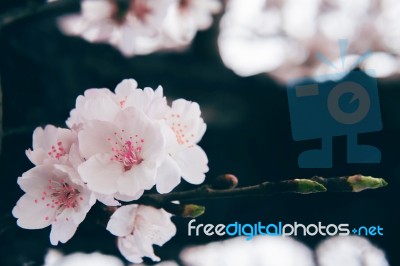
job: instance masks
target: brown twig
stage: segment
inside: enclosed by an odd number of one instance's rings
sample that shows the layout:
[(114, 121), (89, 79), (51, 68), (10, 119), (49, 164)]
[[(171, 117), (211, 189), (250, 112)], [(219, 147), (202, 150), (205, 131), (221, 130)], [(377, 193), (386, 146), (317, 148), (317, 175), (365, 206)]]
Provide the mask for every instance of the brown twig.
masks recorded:
[(327, 178), (317, 176), (310, 179), (296, 179), (273, 182), (264, 182), (260, 184), (252, 186), (227, 189), (216, 189), (209, 186), (205, 185), (193, 190), (178, 192), (173, 192), (165, 194), (145, 194), (138, 200), (131, 203), (150, 205), (162, 209), (164, 205), (176, 201), (193, 201), (207, 199), (224, 198), (241, 197), (264, 196), (269, 196), (281, 193), (296, 193), (305, 194), (323, 192), (327, 191), (332, 192), (358, 192), (367, 189), (373, 189), (386, 186), (387, 182), (383, 179), (360, 175), (347, 176)]
[(75, 12), (79, 11), (79, 5), (80, 1), (76, 0), (59, 0), (54, 2), (46, 3), (32, 3), (27, 5), (12, 9), (0, 14), (0, 28), (10, 25), (14, 23), (18, 22), (35, 17), (42, 16), (55, 15), (59, 15), (71, 12)]

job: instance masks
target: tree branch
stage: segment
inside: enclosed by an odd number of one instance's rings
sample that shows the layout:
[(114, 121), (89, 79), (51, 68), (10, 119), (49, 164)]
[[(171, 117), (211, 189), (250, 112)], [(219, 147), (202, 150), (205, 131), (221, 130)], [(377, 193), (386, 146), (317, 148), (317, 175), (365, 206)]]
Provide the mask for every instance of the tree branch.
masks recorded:
[(163, 208), (168, 205), (173, 201), (191, 201), (207, 199), (241, 197), (268, 196), (281, 193), (296, 193), (305, 194), (323, 192), (358, 192), (367, 189), (374, 189), (387, 186), (387, 182), (383, 179), (360, 175), (347, 176), (327, 178), (316, 176), (310, 179), (296, 179), (273, 182), (264, 182), (260, 184), (252, 186), (228, 189), (216, 189), (209, 185), (205, 185), (199, 188), (193, 190), (178, 192), (174, 192), (163, 194), (150, 194), (144, 195), (138, 200), (130, 203), (149, 205), (159, 208)]
[(80, 1), (76, 0), (59, 0), (49, 3), (32, 3), (25, 6), (16, 8), (9, 10), (2, 14), (0, 14), (0, 29), (5, 26), (27, 19), (39, 16), (59, 15), (71, 12), (75, 12), (79, 11)]

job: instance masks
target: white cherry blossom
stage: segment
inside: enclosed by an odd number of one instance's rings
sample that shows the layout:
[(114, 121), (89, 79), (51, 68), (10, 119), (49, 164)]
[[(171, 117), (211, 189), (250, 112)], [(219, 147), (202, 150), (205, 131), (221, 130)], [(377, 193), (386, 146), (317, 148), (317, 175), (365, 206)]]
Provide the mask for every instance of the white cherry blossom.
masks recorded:
[(68, 154), (72, 144), (76, 141), (76, 134), (69, 129), (59, 128), (55, 127), (51, 125), (47, 125), (44, 129), (39, 127), (34, 130), (33, 137), (33, 150), (29, 149), (25, 152), (27, 156), (33, 164), (38, 165), (42, 164), (48, 161), (55, 161), (59, 163), (65, 163), (68, 159)]
[(18, 180), (18, 184), (25, 193), (18, 201), (12, 212), (17, 219), (17, 224), (21, 227), (27, 229), (40, 229), (51, 225), (50, 241), (54, 246), (60, 242), (64, 243), (70, 239), (74, 234), (78, 226), (84, 219), (87, 213), (96, 200), (94, 194), (86, 188), (85, 184), (81, 181), (78, 175), (73, 168), (63, 165), (48, 163), (43, 165), (37, 166), (23, 174)]
[(118, 237), (118, 247), (123, 256), (128, 260), (135, 263), (141, 263), (143, 257), (149, 257), (154, 261), (158, 261), (161, 259), (155, 255), (152, 245), (162, 246), (176, 234), (176, 228), (170, 219), (171, 215), (162, 209), (158, 209), (149, 206), (132, 204), (118, 208), (111, 217), (106, 229)]
[(179, 45), (186, 45), (191, 42), (198, 30), (205, 30), (211, 26), (213, 19), (213, 15), (221, 11), (222, 5), (220, 1), (216, 0), (178, 0), (173, 3), (169, 9), (167, 16), (163, 25), (163, 32), (165, 36), (163, 45), (169, 48)]
[[(172, 103), (172, 107), (168, 106), (166, 99), (163, 94), (163, 89), (160, 85), (156, 90), (149, 88), (139, 89), (136, 81), (132, 79), (126, 79), (116, 86), (115, 94), (107, 89), (91, 89), (86, 91), (84, 95), (78, 97), (75, 109), (71, 111), (71, 115), (67, 122), (70, 127), (81, 131), (82, 125), (95, 124), (101, 127), (105, 125), (98, 122), (89, 122), (94, 120), (113, 123), (117, 115), (122, 111), (132, 107), (144, 113), (149, 120), (157, 121), (162, 129), (166, 141), (165, 154), (164, 158), (157, 170), (156, 181), (158, 193), (167, 193), (179, 184), (182, 176), (188, 183), (197, 184), (202, 183), (208, 170), (208, 160), (206, 154), (197, 144), (201, 139), (206, 129), (206, 125), (201, 117), (199, 104), (181, 99), (176, 100)], [(90, 187), (97, 192), (108, 194), (119, 193), (118, 198), (122, 200), (123, 194), (130, 197), (126, 200), (137, 197), (132, 194), (121, 193), (113, 186), (109, 186), (113, 179), (106, 179), (109, 183), (102, 189), (94, 188), (89, 180), (83, 177)], [(109, 167), (97, 159), (95, 161), (103, 165), (101, 172), (105, 174), (106, 169), (111, 171)], [(99, 166), (92, 161), (94, 169)], [(142, 188), (149, 189), (150, 183)], [(140, 197), (143, 191), (136, 191)], [(81, 141), (85, 147), (87, 141)], [(81, 175), (87, 176), (82, 171), (80, 170)], [(85, 165), (90, 164), (85, 161)]]
[(116, 88), (114, 100), (119, 104), (121, 109), (129, 107), (134, 107), (140, 110), (146, 114), (149, 118), (154, 119), (162, 119), (169, 110), (170, 109), (167, 103), (167, 101), (163, 94), (163, 89), (161, 85), (155, 90), (149, 87), (145, 87), (144, 89), (137, 89), (137, 82), (133, 79), (126, 79), (119, 83)]
[(134, 107), (143, 112), (149, 117), (153, 119), (158, 119), (163, 118), (169, 109), (166, 99), (163, 95), (163, 89), (160, 85), (155, 91), (148, 87), (139, 90), (137, 82), (133, 79), (125, 79), (115, 87), (115, 94), (108, 89), (89, 89), (85, 91), (84, 95), (78, 96), (75, 109), (72, 110), (66, 123), (71, 128), (78, 129), (84, 123), (90, 120), (98, 120), (112, 122), (115, 118), (118, 112), (128, 107)]
[(118, 258), (114, 256), (103, 254), (96, 252), (88, 254), (79, 252), (71, 253), (73, 254), (64, 255), (60, 252), (56, 250), (50, 249), (47, 253), (45, 257), (45, 261), (43, 266), (124, 266), (124, 263)]
[(157, 186), (157, 191), (161, 193), (166, 193), (170, 191), (180, 183), (181, 176), (188, 182), (192, 184), (199, 184), (203, 182), (205, 178), (205, 174), (208, 170), (208, 160), (207, 156), (201, 147), (197, 145), (205, 133), (206, 125), (201, 117), (201, 113), (199, 105), (194, 102), (187, 101), (183, 99), (179, 99), (172, 102), (172, 107), (165, 117), (166, 123), (170, 130), (166, 150), (168, 155), (159, 169), (156, 182)]
[(80, 151), (86, 161), (78, 167), (78, 171), (82, 178), (87, 184), (90, 189), (96, 192), (108, 195), (113, 195), (117, 198), (126, 199), (118, 195), (126, 196), (130, 199), (137, 199), (143, 194), (144, 190), (149, 189), (154, 185), (156, 172), (164, 157), (165, 142), (163, 132), (160, 123), (152, 121), (142, 112), (133, 107), (129, 107), (119, 112), (113, 122), (92, 120), (84, 124), (82, 129), (78, 135)]
[(166, 15), (167, 10), (172, 1), (168, 0), (129, 0), (127, 6), (123, 6), (116, 1), (102, 0), (83, 0), (81, 3), (81, 14), (70, 15), (60, 18), (59, 23), (59, 27), (65, 34), (72, 35), (78, 35), (90, 42), (107, 42), (119, 49), (124, 56), (131, 56), (137, 54), (144, 54), (154, 51), (150, 48), (151, 42), (156, 43), (158, 38), (161, 25)]
[(113, 99), (113, 93), (108, 89), (103, 88), (101, 89), (94, 89), (96, 88), (86, 90), (83, 95), (78, 96), (76, 100), (76, 107), (70, 112), (70, 116), (67, 120), (66, 123), (70, 128), (74, 129), (78, 129), (84, 123), (90, 120), (112, 121), (120, 109)]

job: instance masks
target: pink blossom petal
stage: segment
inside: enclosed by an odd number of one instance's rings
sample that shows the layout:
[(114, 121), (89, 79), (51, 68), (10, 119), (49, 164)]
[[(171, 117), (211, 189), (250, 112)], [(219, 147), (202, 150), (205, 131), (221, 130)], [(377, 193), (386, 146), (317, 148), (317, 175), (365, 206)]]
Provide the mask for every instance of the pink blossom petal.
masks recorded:
[(107, 225), (107, 230), (111, 232), (114, 235), (119, 236), (123, 236), (130, 235), (134, 228), (134, 224), (133, 219), (136, 215), (138, 205), (134, 204), (129, 205), (120, 207), (114, 212), (109, 221)]
[(162, 193), (167, 193), (171, 191), (180, 183), (181, 177), (181, 172), (180, 168), (176, 162), (168, 155), (165, 159), (164, 161), (158, 169), (157, 172), (156, 180), (156, 184), (157, 192)]
[(116, 162), (110, 160), (110, 155), (106, 154), (99, 154), (92, 157), (78, 167), (78, 171), (81, 176), (83, 181), (87, 182), (88, 188), (96, 192), (108, 195), (112, 194), (117, 192), (117, 181), (124, 171), (123, 165)]
[(116, 86), (115, 90), (115, 94), (119, 97), (127, 97), (137, 89), (138, 83), (133, 79), (125, 79)]
[(110, 20), (105, 20), (101, 21), (95, 21), (86, 23), (86, 27), (80, 31), (83, 38), (90, 42), (105, 42), (109, 40), (116, 28), (115, 24)]
[(176, 228), (174, 224), (170, 220), (171, 215), (162, 209), (157, 209), (150, 206), (140, 205), (137, 214), (141, 219), (137, 221), (137, 229), (141, 234), (147, 243), (153, 243), (160, 246), (164, 245), (168, 241), (176, 234)]
[(39, 229), (44, 228), (51, 224), (54, 218), (56, 213), (55, 209), (47, 208), (45, 204), (39, 204), (39, 199), (25, 193), (18, 201), (16, 205), (12, 211), (13, 216), (18, 219), (17, 222), (18, 226), (25, 229)]
[(34, 165), (38, 165), (42, 163), (47, 159), (49, 158), (48, 155), (44, 149), (40, 148), (37, 148), (33, 150), (30, 149), (26, 150), (26, 152), (25, 153), (28, 158)]
[[(154, 253), (153, 248), (153, 244), (162, 245), (166, 243), (170, 238), (176, 234), (176, 228), (170, 219), (171, 215), (162, 209), (157, 209), (153, 207), (141, 205), (135, 205), (131, 206), (124, 206), (122, 210), (112, 215), (118, 216), (118, 220), (114, 222), (111, 222), (118, 234), (123, 236), (118, 238), (118, 246), (123, 256), (130, 261), (137, 263), (142, 261), (142, 257), (148, 257), (155, 261), (161, 260)], [(120, 231), (120, 227), (128, 229)], [(129, 231), (130, 227), (133, 223), (133, 228)], [(134, 213), (130, 212), (130, 210), (135, 209)]]
[(52, 245), (56, 245), (59, 243), (57, 242), (65, 243), (72, 238), (76, 231), (78, 226), (78, 224), (74, 223), (74, 222), (71, 217), (71, 209), (62, 212), (52, 224), (52, 226), (50, 234), (50, 241)]
[(107, 206), (119, 206), (121, 205), (119, 201), (115, 200), (113, 195), (107, 195), (99, 193), (95, 193), (96, 199), (100, 202)]
[(48, 190), (49, 180), (53, 178), (54, 174), (53, 170), (52, 165), (41, 165), (33, 168), (26, 172), (20, 177), (18, 178), (17, 182), (21, 189), (28, 194), (33, 196), (40, 197), (42, 196), (42, 193)]
[(147, 162), (143, 162), (139, 165), (135, 166), (130, 170), (123, 173), (118, 180), (117, 184), (118, 192), (124, 195), (132, 197), (136, 195), (137, 199), (142, 195), (138, 193), (146, 189), (149, 189), (154, 186), (155, 183), (156, 167), (147, 167)]
[(70, 116), (66, 122), (67, 125), (71, 128), (77, 127), (81, 124), (91, 120), (109, 121), (109, 122), (113, 120), (116, 114), (120, 109), (113, 99), (113, 94), (110, 90), (106, 89), (90, 89), (86, 90), (84, 96), (78, 96), (76, 103), (76, 108), (70, 112)]
[(113, 143), (115, 134), (121, 131), (110, 122), (98, 121), (94, 120), (86, 123), (83, 128), (78, 134), (79, 144), (80, 151), (83, 157), (88, 158), (96, 154), (101, 153), (110, 153), (110, 155), (112, 151)]
[(183, 99), (178, 99), (173, 102), (170, 114), (167, 115), (167, 121), (169, 125), (173, 130), (177, 136), (178, 142), (181, 144), (185, 144), (189, 145), (194, 144), (200, 141), (206, 130), (206, 125), (201, 117), (201, 113), (200, 108), (198, 104), (194, 102), (187, 101)]
[(200, 146), (196, 145), (191, 147), (190, 147), (179, 152), (173, 155), (173, 159), (174, 158), (181, 169), (182, 173), (182, 177), (188, 182), (192, 184), (199, 184), (203, 182), (205, 178), (205, 174), (209, 169), (207, 165), (208, 163), (208, 159), (206, 154)]
[(128, 236), (124, 237), (119, 237), (118, 240), (118, 248), (123, 256), (129, 261), (133, 263), (139, 263), (143, 262), (143, 254), (139, 248), (135, 241), (135, 238), (132, 236)]
[(137, 193), (131, 196), (126, 195), (119, 193), (115, 193), (114, 195), (115, 199), (122, 201), (129, 202), (138, 199), (143, 195), (144, 191), (144, 189), (139, 189)]

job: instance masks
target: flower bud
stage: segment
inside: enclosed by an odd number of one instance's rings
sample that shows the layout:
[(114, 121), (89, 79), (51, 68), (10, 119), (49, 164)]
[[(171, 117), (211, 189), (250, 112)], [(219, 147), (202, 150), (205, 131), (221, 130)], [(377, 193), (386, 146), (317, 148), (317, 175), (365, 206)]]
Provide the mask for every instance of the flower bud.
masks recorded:
[(388, 184), (384, 179), (380, 178), (376, 178), (369, 176), (364, 176), (359, 174), (357, 175), (349, 176), (347, 180), (347, 181), (352, 188), (354, 192), (358, 192), (362, 191), (366, 189), (374, 189), (387, 186)]
[(226, 174), (218, 176), (213, 182), (212, 185), (213, 190), (214, 189), (231, 189), (235, 188), (238, 184), (238, 179), (235, 175), (231, 174)]
[(307, 179), (294, 179), (294, 181), (297, 185), (297, 192), (303, 194), (315, 193), (320, 192), (324, 192), (328, 190), (321, 184), (315, 181), (314, 181)]
[(177, 204), (171, 203), (166, 205), (162, 207), (168, 212), (174, 215), (186, 218), (195, 218), (205, 213), (205, 207), (200, 205), (190, 204)]

